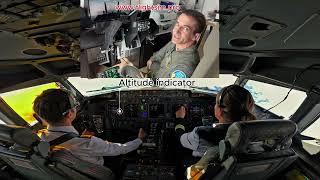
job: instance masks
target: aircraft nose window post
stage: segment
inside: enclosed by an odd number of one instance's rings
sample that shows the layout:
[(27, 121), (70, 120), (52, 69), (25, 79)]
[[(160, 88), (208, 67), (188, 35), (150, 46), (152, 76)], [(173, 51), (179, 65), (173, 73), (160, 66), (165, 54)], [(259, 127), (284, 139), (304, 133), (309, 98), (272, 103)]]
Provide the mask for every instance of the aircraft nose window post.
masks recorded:
[(119, 107), (118, 105), (117, 113), (119, 116), (123, 114), (123, 109), (121, 107), (121, 102), (120, 104), (121, 100), (120, 89), (119, 90), (119, 96), (118, 94), (119, 98), (119, 101), (118, 99), (119, 103)]
[(120, 1), (117, 3), (112, 1), (86, 0), (82, 0), (81, 37), (81, 70), (82, 77), (99, 78), (204, 78), (218, 77), (219, 73), (218, 53), (219, 51), (219, 35), (217, 19), (218, 1), (210, 2), (206, 0), (197, 2), (190, 0), (183, 1), (177, 0), (156, 2), (158, 1)]

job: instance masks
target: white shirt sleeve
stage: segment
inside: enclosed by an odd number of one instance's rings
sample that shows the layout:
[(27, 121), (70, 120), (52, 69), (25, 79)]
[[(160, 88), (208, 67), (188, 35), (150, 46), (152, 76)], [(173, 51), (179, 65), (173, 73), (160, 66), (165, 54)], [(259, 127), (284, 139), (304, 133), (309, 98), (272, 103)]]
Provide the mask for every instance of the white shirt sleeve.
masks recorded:
[(190, 149), (194, 151), (197, 150), (197, 149), (199, 145), (199, 137), (196, 132), (198, 128), (197, 127), (193, 129), (194, 130), (188, 133), (184, 133), (180, 138), (180, 141), (183, 147)]
[(89, 146), (92, 151), (93, 155), (98, 156), (116, 156), (121, 154), (125, 154), (132, 151), (136, 149), (142, 144), (142, 140), (138, 138), (134, 140), (123, 144), (119, 143), (115, 143), (109, 142), (93, 136), (91, 139)]

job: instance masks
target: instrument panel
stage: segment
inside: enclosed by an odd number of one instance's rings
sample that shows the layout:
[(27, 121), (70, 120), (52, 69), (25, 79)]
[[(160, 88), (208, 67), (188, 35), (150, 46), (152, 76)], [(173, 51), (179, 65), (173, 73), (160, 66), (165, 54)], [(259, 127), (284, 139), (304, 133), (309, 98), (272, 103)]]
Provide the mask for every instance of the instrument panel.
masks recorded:
[[(78, 125), (81, 133), (81, 126), (94, 131), (103, 137), (108, 137), (108, 133), (116, 130), (135, 131), (140, 127), (148, 129), (150, 123), (156, 122), (165, 127), (174, 127), (175, 115), (176, 110), (182, 105), (185, 106), (187, 111), (185, 119), (194, 126), (205, 125), (205, 123), (211, 123), (215, 121), (214, 114), (215, 96), (206, 94), (196, 93), (186, 90), (133, 90), (129, 91), (125, 91), (117, 92), (91, 97), (87, 101), (81, 113), (79, 113), (81, 121), (78, 121)], [(120, 107), (122, 112), (118, 113)]]
[[(186, 120), (196, 126), (198, 125), (202, 125), (202, 119), (214, 119), (214, 112), (215, 96), (193, 93), (187, 90), (139, 90), (137, 91), (129, 91), (115, 92), (111, 94), (96, 97), (89, 100), (88, 111), (90, 118), (94, 120), (94, 124), (99, 126), (97, 128), (101, 132), (102, 129), (131, 129), (148, 126), (148, 123), (153, 122), (170, 123), (174, 123), (176, 110), (183, 104), (187, 109)], [(118, 113), (120, 107), (123, 112)], [(98, 121), (100, 121), (100, 126)]]

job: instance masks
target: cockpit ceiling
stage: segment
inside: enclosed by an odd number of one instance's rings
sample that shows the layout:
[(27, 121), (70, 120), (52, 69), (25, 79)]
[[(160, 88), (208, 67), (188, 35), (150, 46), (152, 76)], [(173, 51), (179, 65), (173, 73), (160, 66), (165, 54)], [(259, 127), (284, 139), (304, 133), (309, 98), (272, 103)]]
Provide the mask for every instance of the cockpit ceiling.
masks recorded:
[(49, 0), (51, 1), (38, 0), (30, 1), (16, 0), (14, 1), (1, 1), (0, 6), (0, 45), (1, 51), (0, 60), (11, 60), (34, 59), (56, 56), (67, 55), (79, 44), (80, 28), (80, 14), (79, 1), (67, 1)]
[(79, 60), (80, 50), (79, 40), (80, 34), (80, 0), (3, 0), (0, 3), (0, 46), (1, 52), (0, 56), (1, 82), (0, 89), (6, 88), (19, 83), (51, 76), (61, 75), (79, 74), (80, 70), (80, 64)]
[(320, 32), (320, 1), (316, 0), (303, 1), (297, 0), (283, 0), (279, 1), (275, 0), (258, 0), (254, 1), (250, 0), (240, 0), (238, 1), (226, 0), (220, 2), (220, 48), (226, 49), (245, 50), (255, 51), (259, 50), (312, 49), (320, 49), (320, 37), (315, 33)]
[[(45, 31), (45, 29), (51, 26), (57, 26), (62, 24), (66, 24), (70, 23), (74, 21), (78, 21), (78, 29), (79, 27), (79, 22), (80, 14), (79, 5), (79, 1), (73, 0), (66, 1), (64, 0), (2, 0), (0, 4), (0, 29), (2, 30), (9, 31), (14, 33), (29, 34), (39, 33), (41, 30)], [(38, 28), (38, 32), (33, 31)]]
[[(320, 38), (317, 34), (320, 30), (320, 1), (316, 0), (305, 1), (295, 0), (284, 0), (280, 1), (272, 0), (261, 0), (257, 1), (245, 0), (234, 1), (230, 0), (220, 1), (220, 73), (234, 73), (256, 78), (261, 77), (278, 81), (290, 85), (293, 81), (296, 74), (305, 68), (314, 64), (320, 64)], [(314, 69), (306, 71), (296, 85), (301, 88), (307, 90), (316, 85), (320, 84), (319, 79), (315, 78), (320, 76), (320, 69)]]

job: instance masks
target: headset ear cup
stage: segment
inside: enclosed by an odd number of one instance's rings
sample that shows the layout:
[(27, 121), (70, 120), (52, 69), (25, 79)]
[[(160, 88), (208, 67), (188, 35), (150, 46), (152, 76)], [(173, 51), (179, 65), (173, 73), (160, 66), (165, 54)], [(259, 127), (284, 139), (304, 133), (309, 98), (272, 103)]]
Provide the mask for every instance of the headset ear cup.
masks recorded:
[(74, 98), (72, 96), (70, 92), (69, 95), (69, 100), (70, 108), (71, 108), (75, 107), (76, 103)]

